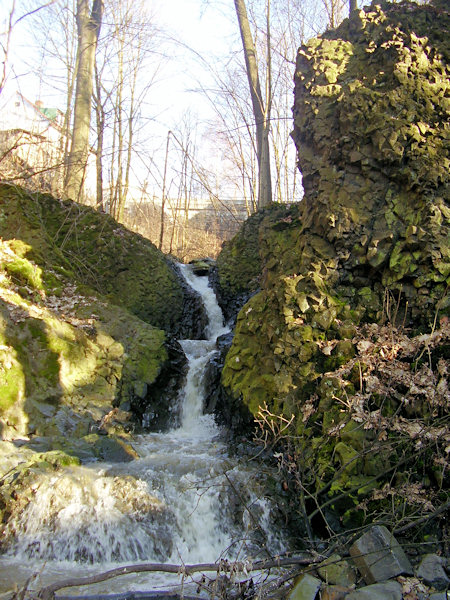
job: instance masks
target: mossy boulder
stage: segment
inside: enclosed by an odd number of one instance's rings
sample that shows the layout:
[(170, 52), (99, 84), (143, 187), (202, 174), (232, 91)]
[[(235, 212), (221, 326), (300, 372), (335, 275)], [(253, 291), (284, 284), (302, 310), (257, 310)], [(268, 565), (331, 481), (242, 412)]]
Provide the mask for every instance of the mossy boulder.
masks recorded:
[[(183, 309), (183, 293), (174, 271), (162, 253), (149, 241), (137, 234), (131, 232), (107, 215), (99, 213), (91, 208), (71, 201), (60, 201), (47, 194), (32, 194), (13, 186), (0, 185), (0, 237), (14, 246), (18, 257), (7, 266), (13, 278), (32, 287), (44, 286), (49, 293), (52, 282), (58, 287), (54, 272), (44, 276), (44, 283), (40, 282), (42, 269), (48, 271), (49, 267), (57, 273), (68, 275), (79, 283), (84, 284), (152, 325), (170, 332), (177, 324)], [(34, 265), (31, 270), (28, 262), (22, 259), (32, 260)], [(21, 245), (21, 251), (17, 253), (17, 245)]]
[[(237, 291), (251, 287), (245, 265), (239, 282), (238, 256), (247, 242), (251, 250), (251, 276), (262, 287), (239, 312), (234, 340), (225, 362), (221, 382), (235, 401), (240, 398), (258, 420), (271, 422), (274, 431), (293, 416), (288, 436), (296, 439), (297, 453), (311, 490), (344, 516), (341, 523), (356, 525), (363, 514), (362, 501), (383, 485), (383, 474), (408, 472), (414, 468), (415, 455), (412, 419), (418, 419), (424, 427), (432, 427), (432, 419), (442, 419), (447, 408), (448, 340), (450, 236), (448, 125), (449, 57), (448, 35), (449, 13), (436, 5), (420, 6), (406, 2), (398, 4), (377, 3), (354, 14), (340, 26), (299, 49), (295, 80), (294, 133), (306, 196), (298, 206), (269, 208), (247, 222), (245, 230), (227, 245), (217, 261), (220, 280)], [(433, 462), (445, 448), (445, 434), (433, 429), (440, 450), (424, 452), (423, 468), (431, 478)], [(429, 343), (429, 366), (415, 360)], [(388, 502), (388, 494), (373, 497)], [(419, 485), (417, 474), (410, 478)]]
[[(154, 396), (161, 397), (161, 377), (170, 380), (169, 365), (174, 348), (168, 334), (183, 311), (184, 293), (173, 268), (152, 244), (118, 225), (109, 217), (71, 202), (61, 202), (47, 195), (32, 194), (18, 188), (0, 185), (0, 431), (2, 439), (24, 437), (52, 439), (54, 448), (74, 449), (75, 454), (88, 460), (93, 457), (92, 449), (78, 440), (94, 431), (103, 418), (115, 406), (125, 404), (132, 409), (139, 402), (138, 418)], [(125, 280), (119, 276), (126, 271), (130, 277)]]

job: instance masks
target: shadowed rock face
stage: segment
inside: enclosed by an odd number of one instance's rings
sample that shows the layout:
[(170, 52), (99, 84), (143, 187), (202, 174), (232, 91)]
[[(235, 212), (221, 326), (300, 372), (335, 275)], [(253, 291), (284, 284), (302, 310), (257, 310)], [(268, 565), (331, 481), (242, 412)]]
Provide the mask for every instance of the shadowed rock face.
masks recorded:
[[(340, 472), (332, 490), (359, 488), (359, 499), (373, 490), (373, 477), (388, 470), (399, 458), (389, 445), (367, 456), (369, 445), (386, 436), (370, 420), (371, 411), (386, 419), (394, 414), (421, 419), (442, 414), (446, 400), (439, 390), (447, 387), (444, 363), (448, 357), (448, 330), (450, 258), (449, 241), (449, 180), (448, 127), (449, 57), (448, 34), (449, 14), (437, 6), (406, 3), (391, 5), (382, 3), (354, 14), (338, 28), (310, 41), (298, 51), (295, 80), (294, 133), (305, 190), (304, 200), (298, 206), (269, 208), (252, 221), (254, 232), (230, 241), (217, 261), (221, 286), (251, 293), (258, 274), (261, 288), (239, 312), (234, 339), (221, 377), (225, 389), (235, 398), (240, 398), (255, 416), (264, 404), (276, 415), (296, 416), (290, 432), (297, 437), (314, 489), (324, 488)], [(429, 363), (429, 381), (435, 391), (416, 395), (411, 376), (421, 368), (418, 333), (427, 333), (442, 326)], [(391, 363), (375, 366), (373, 355), (388, 356), (380, 348), (388, 333), (382, 326), (403, 327), (401, 350), (389, 355)], [(353, 503), (347, 498), (338, 508), (345, 512)], [(251, 258), (240, 268), (235, 257)]]

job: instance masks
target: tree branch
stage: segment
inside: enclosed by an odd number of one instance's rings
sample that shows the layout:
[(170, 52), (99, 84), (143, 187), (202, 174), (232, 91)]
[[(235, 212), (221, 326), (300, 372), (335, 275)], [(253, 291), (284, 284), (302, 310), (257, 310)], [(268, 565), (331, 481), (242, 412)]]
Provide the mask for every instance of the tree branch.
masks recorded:
[(294, 565), (308, 565), (322, 561), (323, 557), (317, 556), (308, 556), (285, 558), (278, 558), (259, 561), (254, 563), (248, 562), (230, 562), (224, 559), (218, 563), (211, 563), (187, 565), (181, 565), (157, 563), (149, 563), (130, 565), (120, 567), (101, 573), (87, 577), (66, 579), (52, 584), (40, 590), (37, 597), (43, 600), (54, 600), (55, 592), (64, 588), (87, 585), (102, 582), (119, 576), (133, 573), (154, 572), (161, 572), (177, 574), (186, 576), (201, 572), (205, 572), (246, 573), (251, 571), (266, 570), (278, 567), (284, 567)]

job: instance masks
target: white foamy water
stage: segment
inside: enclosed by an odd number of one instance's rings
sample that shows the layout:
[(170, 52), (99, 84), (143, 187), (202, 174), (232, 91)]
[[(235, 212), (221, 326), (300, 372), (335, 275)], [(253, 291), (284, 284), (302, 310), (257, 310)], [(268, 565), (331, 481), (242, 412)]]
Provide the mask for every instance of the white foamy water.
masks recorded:
[[(12, 584), (23, 582), (32, 572), (41, 571), (40, 586), (59, 579), (104, 571), (118, 564), (142, 562), (197, 563), (214, 562), (222, 558), (264, 557), (283, 550), (282, 544), (271, 530), (269, 505), (263, 494), (258, 467), (231, 459), (212, 415), (202, 414), (205, 395), (203, 376), (206, 366), (216, 351), (216, 337), (228, 332), (214, 294), (206, 279), (194, 276), (189, 266), (180, 266), (185, 279), (202, 296), (209, 319), (206, 340), (182, 340), (181, 344), (188, 360), (186, 382), (180, 393), (181, 407), (181, 426), (166, 433), (151, 433), (137, 437), (134, 444), (140, 458), (129, 463), (88, 465), (44, 476), (37, 482), (33, 500), (9, 527), (14, 536), (7, 555), (0, 558), (0, 592), (8, 590)], [(122, 577), (87, 588), (71, 589), (67, 593), (89, 594), (162, 589), (180, 581), (180, 577), (153, 573)]]

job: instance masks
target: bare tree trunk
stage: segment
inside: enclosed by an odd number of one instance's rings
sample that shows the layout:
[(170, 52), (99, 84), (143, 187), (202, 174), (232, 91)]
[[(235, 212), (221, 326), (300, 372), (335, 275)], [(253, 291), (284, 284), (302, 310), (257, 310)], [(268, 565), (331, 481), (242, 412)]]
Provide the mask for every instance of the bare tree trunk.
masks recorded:
[(133, 76), (130, 93), (130, 103), (128, 119), (128, 142), (127, 157), (125, 171), (124, 194), (123, 192), (124, 202), (124, 205), (128, 196), (130, 178), (130, 173), (132, 157), (133, 141), (135, 118), (135, 99), (137, 80), (141, 59), (140, 56), (143, 48), (139, 45), (136, 51), (137, 52), (136, 61), (133, 70)]
[[(267, 111), (265, 107), (261, 91), (255, 47), (253, 41), (244, 0), (234, 0), (240, 31), (244, 52), (247, 75), (249, 85), (257, 136), (257, 155), (259, 172), (258, 181), (258, 207), (264, 207), (271, 203), (272, 199), (270, 164), (270, 156), (268, 134), (269, 136), (269, 120)], [(270, 99), (269, 104), (265, 104), (267, 108), (270, 108)]]
[(120, 38), (119, 59), (117, 95), (116, 101), (117, 121), (117, 126), (118, 138), (117, 143), (118, 149), (117, 160), (118, 158), (117, 167), (116, 196), (116, 211), (114, 216), (119, 222), (123, 222), (124, 203), (123, 190), (123, 158), (124, 146), (123, 123), (123, 90), (124, 82), (123, 78), (124, 40)]
[(103, 192), (103, 154), (104, 140), (105, 116), (104, 107), (102, 103), (102, 94), (100, 76), (96, 65), (95, 70), (96, 98), (95, 97), (96, 114), (97, 138), (96, 163), (96, 206), (99, 211), (104, 212)]
[(68, 167), (65, 188), (66, 195), (76, 200), (82, 197), (85, 172), (89, 154), (89, 137), (92, 95), (93, 91), (93, 78), (95, 54), (101, 23), (103, 7), (103, 0), (93, 0), (91, 12), (89, 9), (89, 0), (77, 0), (77, 14), (78, 46), (77, 50), (78, 60), (78, 68), (76, 84), (73, 131), (71, 148), (68, 159)]
[(349, 3), (349, 13), (351, 14), (352, 11), (357, 10), (357, 0), (350, 0)]
[(163, 240), (164, 235), (165, 217), (165, 206), (166, 184), (167, 168), (169, 147), (171, 131), (169, 131), (167, 137), (165, 160), (163, 180), (162, 194), (161, 211), (161, 221), (160, 232), (159, 247), (158, 245), (159, 250), (162, 250)]

